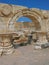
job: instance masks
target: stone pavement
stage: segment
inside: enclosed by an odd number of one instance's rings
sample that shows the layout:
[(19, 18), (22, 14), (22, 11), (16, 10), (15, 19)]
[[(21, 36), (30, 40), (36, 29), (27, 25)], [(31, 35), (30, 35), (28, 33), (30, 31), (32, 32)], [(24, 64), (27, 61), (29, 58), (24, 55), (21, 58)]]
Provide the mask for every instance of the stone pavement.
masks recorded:
[(15, 53), (14, 53), (10, 55), (6, 55), (0, 56), (0, 65), (49, 65), (49, 48), (44, 49), (40, 50), (35, 50), (33, 49), (33, 45), (26, 45), (28, 46), (17, 47), (19, 48), (15, 49)]

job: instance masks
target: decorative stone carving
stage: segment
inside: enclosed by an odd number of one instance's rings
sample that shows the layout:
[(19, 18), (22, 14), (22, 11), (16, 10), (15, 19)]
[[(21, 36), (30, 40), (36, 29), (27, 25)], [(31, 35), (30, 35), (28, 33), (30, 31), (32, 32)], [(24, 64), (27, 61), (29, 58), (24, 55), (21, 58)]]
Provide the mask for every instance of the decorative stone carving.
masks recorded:
[(11, 5), (4, 5), (3, 4), (1, 13), (6, 16), (10, 15), (12, 11), (13, 10)]

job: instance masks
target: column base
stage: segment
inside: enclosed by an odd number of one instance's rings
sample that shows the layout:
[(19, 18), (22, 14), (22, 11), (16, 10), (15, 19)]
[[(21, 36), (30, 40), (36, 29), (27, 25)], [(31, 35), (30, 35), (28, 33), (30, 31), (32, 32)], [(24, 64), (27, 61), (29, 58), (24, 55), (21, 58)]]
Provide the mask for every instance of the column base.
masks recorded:
[(10, 54), (14, 52), (14, 49), (12, 45), (7, 47), (1, 47), (0, 45), (0, 55), (5, 54), (5, 55)]

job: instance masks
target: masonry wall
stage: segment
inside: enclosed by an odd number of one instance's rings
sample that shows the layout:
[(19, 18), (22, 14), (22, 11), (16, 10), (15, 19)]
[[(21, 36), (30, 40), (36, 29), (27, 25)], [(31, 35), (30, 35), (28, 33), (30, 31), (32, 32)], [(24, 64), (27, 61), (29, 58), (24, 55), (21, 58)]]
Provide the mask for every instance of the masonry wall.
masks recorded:
[[(3, 30), (4, 32), (7, 32), (11, 30), (9, 29), (10, 24), (13, 25), (15, 28), (16, 29), (16, 26), (20, 25), (16, 23), (17, 18), (19, 18), (19, 16), (23, 16), (23, 15), (25, 16), (23, 12), (25, 12), (25, 15), (27, 11), (27, 15), (26, 16), (27, 16), (32, 19), (29, 15), (33, 15), (33, 20), (35, 22), (34, 24), (37, 24), (35, 25), (36, 28), (38, 26), (38, 23), (36, 22), (35, 21), (38, 21), (41, 27), (41, 31), (46, 31), (46, 32), (49, 31), (49, 11), (46, 11), (46, 10), (40, 10), (41, 9), (31, 8), (31, 9), (28, 9), (27, 7), (23, 7), (23, 6), (15, 6), (16, 5), (0, 4), (0, 29), (2, 28), (2, 30), (0, 30), (0, 33), (3, 33)], [(17, 16), (15, 21), (13, 17), (16, 15)], [(13, 20), (13, 23), (10, 23), (10, 21), (12, 21)], [(25, 10), (28, 10), (25, 12)], [(29, 10), (30, 10), (30, 13), (29, 13)], [(35, 20), (35, 18), (38, 18)], [(18, 12), (20, 12), (19, 14)], [(32, 14), (30, 14), (31, 12)], [(19, 15), (18, 17), (17, 15)], [(1, 27), (1, 25), (3, 26)], [(15, 31), (13, 30), (13, 32)], [(40, 19), (38, 20), (38, 19)], [(17, 13), (18, 13), (18, 14)], [(23, 13), (23, 14), (22, 13)], [(29, 15), (28, 15), (29, 14)], [(37, 26), (36, 25), (37, 25)]]

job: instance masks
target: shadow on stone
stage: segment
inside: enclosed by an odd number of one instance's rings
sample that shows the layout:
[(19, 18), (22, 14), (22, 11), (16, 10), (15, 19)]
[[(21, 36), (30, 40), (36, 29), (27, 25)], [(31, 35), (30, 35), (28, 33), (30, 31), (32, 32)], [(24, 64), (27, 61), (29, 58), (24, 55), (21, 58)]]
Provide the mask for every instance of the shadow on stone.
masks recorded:
[(27, 43), (21, 43), (19, 44), (13, 44), (14, 49), (15, 49), (22, 46), (27, 46)]
[(42, 48), (48, 48), (49, 47), (49, 43), (44, 43), (46, 44), (42, 44), (41, 47)]

